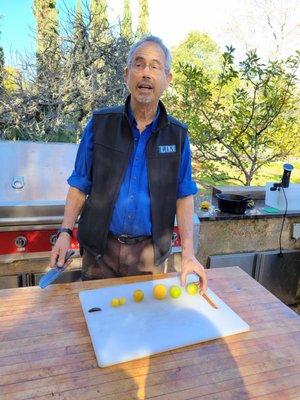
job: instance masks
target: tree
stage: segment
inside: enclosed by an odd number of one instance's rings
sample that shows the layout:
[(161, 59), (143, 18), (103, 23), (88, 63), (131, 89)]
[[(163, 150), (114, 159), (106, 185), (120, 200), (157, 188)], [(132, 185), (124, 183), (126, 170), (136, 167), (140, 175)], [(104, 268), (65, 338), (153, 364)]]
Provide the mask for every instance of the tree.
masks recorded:
[[(126, 94), (123, 78), (123, 71), (126, 64), (126, 57), (131, 42), (117, 35), (114, 27), (109, 27), (109, 35), (113, 40), (93, 41), (94, 25), (90, 6), (85, 5), (83, 10), (78, 0), (76, 10), (67, 10), (61, 29), (62, 33), (59, 38), (61, 46), (60, 68), (52, 71), (51, 80), (49, 78), (47, 66), (42, 65), (36, 70), (35, 59), (29, 55), (19, 59), (20, 71), (19, 75), (9, 74), (13, 90), (9, 91), (7, 87), (0, 99), (0, 139), (17, 140), (62, 141), (77, 142), (83, 127), (94, 109), (123, 102)], [(103, 31), (99, 32), (100, 36), (108, 31), (103, 27)]]
[(138, 24), (137, 28), (136, 35), (139, 38), (149, 33), (149, 17), (148, 4), (148, 0), (139, 0), (139, 9)]
[(92, 24), (91, 32), (92, 40), (96, 42), (102, 42), (108, 40), (109, 28), (109, 21), (107, 11), (107, 0), (91, 0), (90, 6), (91, 26)]
[(207, 33), (196, 31), (191, 31), (183, 41), (177, 47), (172, 49), (173, 67), (172, 65), (173, 79), (170, 88), (164, 95), (164, 100), (172, 110), (174, 107), (174, 97), (176, 94), (176, 88), (181, 87), (186, 79), (185, 75), (181, 69), (181, 64), (187, 64), (201, 68), (212, 80), (220, 71), (222, 62), (222, 55), (217, 44), (213, 41)]
[(4, 72), (4, 66), (5, 62), (4, 57), (4, 52), (2, 47), (0, 45), (0, 94), (3, 89)]
[(212, 40), (208, 34), (197, 31), (190, 32), (185, 40), (179, 44), (179, 46), (172, 50), (174, 76), (174, 80), (179, 84), (179, 82), (183, 77), (180, 71), (180, 64), (187, 63), (203, 68), (209, 76), (213, 77), (220, 71), (222, 59), (222, 55), (217, 44)]
[(86, 31), (84, 22), (83, 15), (81, 0), (77, 0), (76, 5), (75, 11), (74, 26), (74, 44), (76, 45), (79, 43), (78, 47), (83, 48), (84, 48), (84, 46), (86, 35)]
[(124, 0), (123, 17), (121, 23), (120, 29), (120, 33), (122, 37), (127, 39), (127, 40), (131, 41), (133, 36), (132, 25), (132, 18), (130, 6), (130, 0)]
[[(265, 59), (276, 58), (284, 58), (288, 55), (293, 54), (298, 47), (300, 30), (299, 18), (300, 4), (298, 0), (245, 0), (239, 4), (235, 13), (230, 19), (227, 27), (222, 27), (219, 35), (223, 37), (229, 34), (228, 39), (238, 47), (240, 52), (248, 51), (254, 49), (265, 55)], [(260, 40), (263, 36), (264, 40)]]
[[(5, 60), (4, 55), (4, 51), (1, 45), (0, 48), (0, 95), (3, 90), (4, 71)], [(0, 20), (2, 18), (1, 14), (0, 16)], [(0, 38), (1, 36), (1, 30), (0, 32)]]
[(60, 59), (59, 30), (58, 13), (56, 7), (56, 0), (34, 0), (34, 6), (33, 10), (36, 18), (37, 28), (37, 68), (43, 69), (47, 68), (48, 72), (51, 73), (57, 70)]
[[(266, 65), (262, 63), (255, 51), (249, 51), (244, 61), (240, 63), (239, 68), (234, 67), (234, 50), (231, 46), (223, 55), (222, 68), (216, 79), (212, 79), (200, 66), (186, 64), (180, 64), (180, 68), (184, 78), (182, 85), (175, 87), (176, 93), (173, 98), (174, 114), (188, 123), (191, 134), (192, 143), (196, 150), (195, 154), (202, 163), (202, 167), (207, 175), (214, 179), (229, 179), (249, 186), (253, 178), (263, 166), (273, 161), (280, 160), (292, 152), (295, 145), (300, 139), (300, 134), (297, 124), (299, 120), (299, 91), (296, 85), (296, 73), (300, 60), (300, 52), (284, 61), (271, 61)], [(294, 135), (289, 134), (292, 130)]]
[(3, 69), (3, 90), (5, 90), (9, 93), (11, 93), (17, 90), (18, 88), (18, 84), (17, 86), (16, 82), (21, 79), (20, 72), (17, 68), (10, 66), (4, 66)]

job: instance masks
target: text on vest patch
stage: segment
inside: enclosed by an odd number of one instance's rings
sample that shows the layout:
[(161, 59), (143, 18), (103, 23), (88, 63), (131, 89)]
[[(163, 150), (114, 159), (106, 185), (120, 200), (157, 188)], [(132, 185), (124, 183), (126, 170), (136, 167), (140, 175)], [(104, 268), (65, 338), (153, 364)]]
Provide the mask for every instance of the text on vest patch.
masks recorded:
[(159, 153), (175, 153), (176, 151), (176, 145), (174, 144), (172, 145), (162, 145), (158, 146), (159, 149)]

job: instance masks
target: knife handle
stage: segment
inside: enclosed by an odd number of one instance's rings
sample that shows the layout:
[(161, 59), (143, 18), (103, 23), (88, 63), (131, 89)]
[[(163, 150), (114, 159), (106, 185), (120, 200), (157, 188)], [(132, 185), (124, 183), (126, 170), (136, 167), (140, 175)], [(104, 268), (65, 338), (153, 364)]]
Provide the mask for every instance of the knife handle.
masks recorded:
[(202, 294), (202, 295), (205, 300), (214, 308), (217, 309), (218, 307), (218, 305), (205, 293)]
[(39, 286), (43, 289), (45, 288), (52, 283), (65, 271), (66, 267), (66, 263), (71, 256), (75, 253), (73, 250), (69, 250), (66, 252), (64, 265), (61, 268), (56, 265), (52, 268), (43, 276), (41, 278), (39, 281)]
[(64, 267), (66, 263), (75, 253), (75, 251), (70, 249), (68, 249), (66, 253), (64, 263), (62, 267), (58, 267), (56, 263), (54, 267), (55, 268), (64, 268)]

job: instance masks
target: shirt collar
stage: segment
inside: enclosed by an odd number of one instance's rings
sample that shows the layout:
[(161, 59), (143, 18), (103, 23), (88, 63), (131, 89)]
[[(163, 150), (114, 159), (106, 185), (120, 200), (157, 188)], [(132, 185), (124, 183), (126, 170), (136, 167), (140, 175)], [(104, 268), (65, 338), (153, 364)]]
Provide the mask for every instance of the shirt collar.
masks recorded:
[[(155, 131), (157, 126), (160, 113), (160, 107), (158, 107), (157, 110), (154, 120), (148, 125), (146, 126), (150, 128), (151, 132)], [(130, 123), (132, 127), (136, 127), (137, 123), (136, 122), (134, 115), (130, 106), (130, 104), (128, 104), (127, 113)]]

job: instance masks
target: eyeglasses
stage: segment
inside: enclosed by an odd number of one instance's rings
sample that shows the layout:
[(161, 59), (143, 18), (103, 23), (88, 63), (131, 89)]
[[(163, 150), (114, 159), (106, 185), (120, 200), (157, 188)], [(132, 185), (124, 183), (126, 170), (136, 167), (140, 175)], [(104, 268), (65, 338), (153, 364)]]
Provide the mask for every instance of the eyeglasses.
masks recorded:
[(131, 68), (136, 71), (139, 72), (140, 72), (144, 71), (147, 66), (151, 72), (154, 73), (158, 73), (164, 70), (164, 67), (159, 62), (155, 61), (153, 61), (148, 64), (143, 60), (139, 59), (135, 60), (131, 63)]

